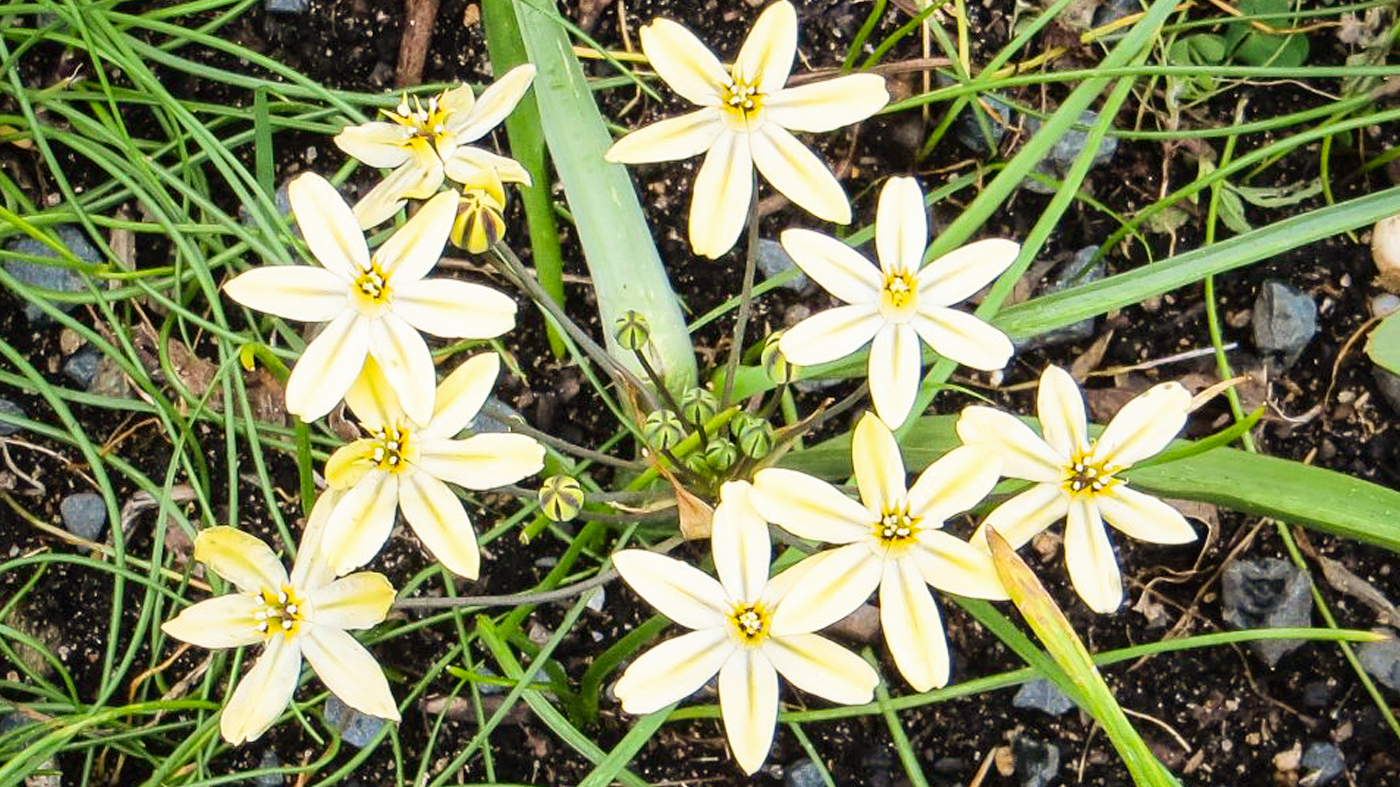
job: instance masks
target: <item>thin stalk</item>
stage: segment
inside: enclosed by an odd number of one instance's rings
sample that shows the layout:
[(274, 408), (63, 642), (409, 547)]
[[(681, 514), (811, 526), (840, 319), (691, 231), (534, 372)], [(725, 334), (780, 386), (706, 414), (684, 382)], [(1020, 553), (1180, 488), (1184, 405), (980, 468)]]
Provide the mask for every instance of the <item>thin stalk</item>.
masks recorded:
[(748, 321), (751, 311), (751, 300), (755, 275), (758, 243), (759, 239), (758, 192), (758, 178), (756, 169), (752, 175), (752, 196), (749, 208), (747, 237), (748, 243), (743, 281), (731, 346), (727, 358), (723, 390), (720, 402), (720, 409), (728, 407), (730, 403)]

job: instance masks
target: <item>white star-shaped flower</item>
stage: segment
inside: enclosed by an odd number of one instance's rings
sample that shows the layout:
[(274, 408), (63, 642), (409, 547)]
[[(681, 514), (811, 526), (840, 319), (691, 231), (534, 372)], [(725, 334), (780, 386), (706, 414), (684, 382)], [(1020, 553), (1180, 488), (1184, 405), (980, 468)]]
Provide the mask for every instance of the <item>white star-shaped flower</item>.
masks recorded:
[(972, 541), (984, 545), (986, 529), (993, 528), (1015, 549), (1025, 544), (1036, 534), (1061, 518), (1067, 518), (1064, 540), (1065, 559), (1074, 588), (1093, 610), (1107, 614), (1121, 605), (1123, 590), (1117, 561), (1103, 521), (1139, 540), (1165, 544), (1190, 543), (1197, 535), (1179, 512), (1159, 499), (1130, 488), (1120, 474), (1135, 464), (1162, 451), (1186, 424), (1192, 395), (1177, 382), (1163, 383), (1132, 399), (1117, 413), (1096, 441), (1088, 437), (1083, 395), (1072, 377), (1060, 367), (1048, 366), (1040, 379), (1037, 407), (1044, 439), (1011, 414), (983, 406), (966, 407), (957, 422), (957, 433), (965, 444), (993, 449), (1004, 458), (1003, 474), (1037, 483), (999, 506), (986, 517)]
[(789, 131), (825, 132), (863, 120), (881, 109), (889, 100), (882, 76), (858, 74), (787, 88), (797, 44), (797, 18), (793, 5), (785, 0), (769, 5), (755, 23), (730, 70), (687, 28), (661, 17), (641, 29), (641, 46), (653, 68), (673, 90), (702, 109), (639, 129), (618, 140), (605, 154), (609, 161), (637, 164), (683, 159), (706, 152), (695, 183), (689, 220), (689, 240), (696, 253), (715, 259), (731, 249), (741, 233), (751, 200), (754, 166), (780, 192), (817, 217), (845, 225), (852, 214), (844, 191), (825, 164)]

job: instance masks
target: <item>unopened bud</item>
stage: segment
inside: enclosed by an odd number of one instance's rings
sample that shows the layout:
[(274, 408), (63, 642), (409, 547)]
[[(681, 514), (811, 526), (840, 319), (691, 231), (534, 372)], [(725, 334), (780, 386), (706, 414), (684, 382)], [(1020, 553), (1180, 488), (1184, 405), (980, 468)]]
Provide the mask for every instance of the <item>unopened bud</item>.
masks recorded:
[(585, 499), (585, 494), (578, 480), (566, 475), (555, 475), (545, 479), (538, 492), (540, 506), (546, 517), (552, 521), (559, 522), (571, 520), (579, 514)]
[(615, 337), (619, 345), (623, 348), (630, 351), (641, 351), (649, 341), (650, 330), (648, 320), (640, 313), (633, 310), (627, 310), (617, 319), (615, 325)]
[(713, 392), (705, 388), (699, 387), (693, 387), (683, 392), (680, 403), (682, 417), (688, 422), (694, 424), (703, 424), (716, 414), (718, 407), (718, 402)]
[(673, 447), (686, 436), (686, 429), (679, 417), (672, 411), (664, 409), (659, 409), (650, 413), (644, 421), (642, 431), (644, 437), (649, 445), (659, 451), (664, 451)]
[(777, 384), (783, 384), (791, 382), (795, 377), (799, 367), (788, 362), (779, 348), (779, 341), (781, 337), (781, 332), (776, 332), (766, 337), (761, 354), (761, 364), (769, 379)]
[(738, 457), (738, 451), (733, 443), (728, 439), (720, 437), (709, 440), (704, 450), (705, 460), (713, 471), (721, 472), (731, 467)]
[(773, 430), (769, 421), (748, 414), (731, 422), (731, 429), (740, 450), (747, 457), (757, 459), (767, 455), (773, 448)]

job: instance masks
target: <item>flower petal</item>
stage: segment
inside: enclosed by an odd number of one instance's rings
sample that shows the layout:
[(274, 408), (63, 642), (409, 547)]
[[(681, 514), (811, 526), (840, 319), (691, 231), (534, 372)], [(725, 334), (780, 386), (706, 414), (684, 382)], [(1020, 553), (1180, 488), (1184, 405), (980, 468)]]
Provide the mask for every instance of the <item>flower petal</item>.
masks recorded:
[(420, 424), (429, 422), (434, 404), (436, 376), (430, 352), (423, 338), (408, 322), (394, 312), (387, 312), (378, 319), (368, 321), (368, 353), (378, 364), (397, 395), (401, 406), (409, 418)]
[(442, 164), (436, 153), (430, 153), (431, 157), (419, 153), (415, 158), (399, 166), (361, 197), (353, 209), (353, 214), (360, 228), (367, 229), (387, 221), (405, 206), (407, 197), (412, 194), (432, 195), (441, 185), (443, 178)]
[(429, 424), (422, 429), (421, 434), (426, 437), (453, 437), (462, 431), (479, 412), (489, 397), (499, 373), (500, 359), (495, 352), (485, 352), (474, 356), (463, 362), (439, 384), (436, 390), (434, 412)]
[(755, 85), (761, 93), (772, 93), (782, 90), (791, 71), (797, 44), (797, 18), (795, 9), (790, 2), (777, 2), (768, 6), (755, 22), (744, 42), (734, 64), (734, 76), (736, 80)]
[(1046, 367), (1040, 379), (1037, 397), (1037, 412), (1046, 443), (1063, 457), (1072, 457), (1089, 446), (1087, 433), (1084, 397), (1078, 385), (1070, 374), (1059, 367), (1051, 365)]
[(513, 68), (485, 89), (465, 115), (455, 113), (449, 114), (447, 121), (448, 129), (455, 135), (457, 144), (464, 144), (477, 140), (498, 125), (513, 111), (529, 88), (537, 70), (532, 64), (526, 63)]
[(921, 346), (919, 334), (907, 324), (886, 324), (877, 332), (872, 343), (868, 365), (868, 379), (875, 411), (885, 423), (896, 428), (907, 420), (918, 393), (922, 369)]
[(1006, 239), (983, 239), (961, 247), (932, 261), (919, 271), (919, 299), (940, 306), (949, 306), (960, 303), (994, 280), (1017, 259), (1020, 248), (1019, 244)]
[(1003, 459), (1002, 473), (1008, 477), (1055, 484), (1061, 481), (1068, 457), (1060, 455), (1028, 426), (1012, 415), (989, 407), (975, 405), (964, 408), (956, 425), (957, 434), (964, 444), (985, 446), (999, 453)]
[(763, 643), (761, 651), (769, 660), (782, 677), (801, 689), (836, 703), (849, 705), (866, 703), (872, 701), (874, 688), (878, 683), (878, 675), (871, 666), (854, 653), (817, 634), (798, 634), (771, 637)]
[(841, 224), (848, 224), (851, 219), (851, 209), (845, 193), (840, 184), (824, 162), (790, 133), (777, 124), (765, 123), (747, 137), (751, 146), (753, 162), (765, 179), (784, 195), (816, 217)]
[(347, 705), (363, 713), (398, 722), (400, 717), (388, 683), (378, 663), (370, 653), (348, 633), (335, 627), (312, 625), (302, 640), (303, 654), (326, 686)]
[(895, 177), (889, 179), (880, 194), (876, 222), (876, 247), (882, 271), (888, 276), (903, 272), (919, 272), (928, 238), (928, 223), (923, 194), (916, 179), (909, 177)]
[(222, 578), (233, 583), (241, 592), (256, 593), (266, 590), (276, 590), (289, 581), (282, 563), (267, 544), (260, 539), (236, 528), (225, 526), (214, 526), (201, 531), (195, 540), (194, 555), (196, 560), (204, 563)]
[(347, 282), (331, 270), (310, 266), (266, 266), (251, 269), (224, 283), (223, 290), (235, 301), (250, 308), (289, 319), (307, 322), (327, 322), (349, 308)]
[(423, 278), (439, 262), (456, 216), (458, 195), (450, 190), (438, 194), (427, 201), (408, 222), (375, 251), (374, 259), (395, 289)]
[(852, 441), (853, 465), (862, 500), (873, 522), (878, 520), (888, 510), (905, 502), (907, 488), (905, 467), (899, 446), (890, 430), (881, 419), (867, 412), (857, 424)]
[(831, 361), (851, 355), (870, 342), (885, 323), (878, 311), (878, 305), (864, 304), (832, 308), (811, 316), (784, 332), (779, 341), (779, 348), (790, 363), (806, 366)]
[(288, 185), (288, 200), (299, 228), (313, 256), (326, 268), (346, 281), (353, 281), (362, 271), (369, 269), (369, 252), (363, 233), (352, 212), (333, 185), (316, 173), (306, 173), (293, 179)]
[(1126, 468), (1163, 450), (1185, 425), (1189, 412), (1192, 395), (1176, 381), (1157, 385), (1130, 401), (1114, 416), (1097, 441), (1093, 455), (1095, 460)]
[(1002, 464), (1001, 456), (986, 446), (964, 445), (950, 451), (928, 466), (920, 475), (908, 494), (909, 511), (923, 520), (923, 528), (938, 527), (954, 515), (972, 508), (989, 494), (1000, 476)]
[(985, 371), (997, 370), (1005, 367), (1014, 351), (1013, 345), (1004, 333), (973, 315), (952, 309), (922, 304), (910, 322), (922, 339), (939, 354), (962, 365)]
[(779, 468), (767, 468), (755, 474), (749, 501), (764, 519), (780, 526), (799, 537), (840, 544), (862, 541), (868, 538), (873, 521), (871, 514), (862, 504), (848, 497), (829, 484), (805, 473)]
[(904, 678), (919, 692), (946, 685), (949, 677), (950, 665), (946, 639), (938, 606), (916, 565), (910, 560), (886, 561), (880, 585), (881, 624), (894, 661)]
[(372, 430), (381, 430), (388, 426), (399, 426), (405, 417), (397, 395), (377, 362), (372, 358), (366, 358), (360, 374), (345, 395), (345, 400), (354, 415), (363, 425)]
[(615, 553), (612, 557), (614, 567), (628, 584), (649, 603), (665, 616), (685, 627), (698, 630), (725, 626), (730, 611), (728, 595), (718, 581), (697, 569), (678, 560), (643, 550), (627, 549)]
[(661, 643), (639, 656), (624, 672), (615, 685), (614, 690), (626, 713), (647, 714), (685, 698), (697, 691), (718, 672), (734, 649), (724, 628), (714, 627), (688, 633)]
[(657, 18), (650, 24), (642, 27), (640, 31), (641, 46), (653, 69), (674, 91), (692, 103), (704, 106), (715, 106), (720, 100), (720, 88), (730, 82), (729, 75), (714, 54), (689, 30), (680, 24), (664, 18)]
[(749, 502), (750, 485), (745, 482), (726, 482), (721, 488), (721, 501), (714, 512), (711, 545), (717, 574), (722, 585), (730, 597), (738, 601), (753, 602), (758, 600), (767, 585), (771, 554), (771, 545), (767, 524)]
[(822, 233), (804, 229), (791, 229), (783, 232), (780, 237), (783, 248), (801, 269), (827, 291), (849, 304), (878, 304), (883, 283), (879, 269), (863, 256), (845, 243)]
[(308, 599), (311, 603), (314, 622), (319, 627), (330, 627), (338, 629), (366, 629), (378, 624), (384, 620), (395, 598), (395, 590), (384, 575), (373, 572), (358, 572), (337, 579), (308, 593)]
[(752, 162), (748, 137), (733, 133), (722, 133), (710, 148), (701, 165), (694, 186), (688, 224), (689, 241), (696, 253), (713, 259), (723, 255), (733, 247), (744, 227), (752, 197)]
[(419, 460), (419, 467), (423, 472), (442, 480), (473, 490), (486, 490), (514, 483), (543, 469), (545, 451), (543, 446), (534, 439), (524, 435), (497, 433), (482, 433), (460, 440), (433, 438), (423, 440)]
[(395, 123), (376, 121), (347, 127), (333, 138), (334, 143), (345, 153), (371, 167), (380, 168), (395, 168), (409, 160), (408, 141), (414, 136), (414, 129)]
[(377, 440), (363, 438), (351, 442), (334, 451), (327, 461), (324, 470), (324, 475), (328, 486), (333, 489), (347, 489), (356, 485), (372, 470), (378, 465), (372, 454), (377, 446)]
[(910, 554), (925, 582), (941, 590), (970, 597), (1004, 601), (1009, 597), (998, 576), (990, 553), (947, 533), (937, 530), (923, 530), (918, 535), (918, 544)]
[(262, 653), (233, 690), (223, 710), (220, 721), (221, 734), (230, 744), (237, 745), (257, 739), (273, 724), (291, 700), (299, 680), (301, 663), (300, 641), (274, 635), (267, 643)]
[(867, 600), (880, 581), (882, 561), (872, 553), (869, 542), (850, 544), (824, 552), (809, 560), (820, 560), (813, 569), (804, 573), (780, 599), (770, 621), (770, 632), (775, 636), (788, 636), (818, 631), (848, 615)]
[(449, 570), (468, 579), (477, 579), (479, 572), (480, 555), (471, 521), (462, 503), (443, 482), (425, 473), (405, 474), (400, 483), (400, 506), (406, 519), (427, 550)]
[(726, 733), (734, 759), (747, 774), (753, 774), (761, 767), (772, 745), (778, 713), (778, 680), (776, 670), (758, 650), (741, 648), (733, 651), (720, 669), (718, 681), (721, 711)]
[(875, 74), (854, 74), (788, 88), (769, 94), (764, 104), (766, 120), (791, 130), (807, 132), (825, 132), (856, 123), (873, 115), (888, 103), (889, 97), (883, 77)]
[(985, 533), (989, 528), (995, 529), (1015, 550), (1027, 543), (1037, 534), (1065, 516), (1069, 506), (1068, 497), (1056, 484), (1043, 483), (1035, 485), (998, 506), (984, 520), (969, 541), (980, 548), (986, 546)]
[(211, 649), (247, 646), (263, 642), (263, 635), (258, 629), (258, 620), (253, 616), (266, 608), (256, 596), (243, 592), (214, 597), (185, 608), (174, 618), (161, 624), (161, 630), (168, 635), (197, 646)]
[(362, 368), (369, 346), (369, 321), (362, 319), (356, 311), (346, 311), (327, 324), (320, 334), (307, 345), (288, 378), (285, 394), (287, 410), (309, 422), (324, 415), (336, 406), (357, 377)]
[(608, 161), (632, 164), (651, 163), (686, 159), (710, 149), (725, 130), (721, 113), (711, 106), (672, 118), (665, 119), (636, 130), (618, 139), (604, 154)]
[(1136, 539), (1147, 542), (1163, 544), (1179, 544), (1193, 542), (1198, 536), (1181, 513), (1169, 504), (1157, 498), (1137, 491), (1122, 485), (1117, 485), (1106, 493), (1096, 496), (1095, 500), (1101, 515), (1110, 525)]
[(1091, 609), (1104, 614), (1113, 612), (1121, 605), (1123, 592), (1118, 563), (1094, 500), (1087, 497), (1076, 497), (1070, 499), (1064, 542), (1065, 560), (1073, 586)]
[(374, 470), (365, 475), (356, 485), (349, 489), (331, 511), (322, 543), (322, 555), (335, 575), (345, 574), (372, 560), (387, 541), (393, 528), (400, 497), (400, 476), (383, 470)]
[(483, 339), (495, 338), (515, 327), (516, 302), (507, 295), (488, 286), (457, 280), (433, 278), (419, 280), (395, 287), (393, 310), (420, 331), (439, 337)]
[(332, 513), (343, 497), (343, 493), (333, 489), (327, 489), (316, 498), (304, 528), (290, 576), (290, 582), (294, 588), (313, 589), (322, 587), (335, 578), (334, 569), (325, 558), (323, 548), (325, 532)]
[(530, 185), (532, 181), (528, 171), (518, 162), (513, 159), (470, 146), (461, 146), (445, 161), (444, 170), (447, 177), (455, 182), (463, 184), (475, 184), (484, 171), (494, 172), (496, 180)]

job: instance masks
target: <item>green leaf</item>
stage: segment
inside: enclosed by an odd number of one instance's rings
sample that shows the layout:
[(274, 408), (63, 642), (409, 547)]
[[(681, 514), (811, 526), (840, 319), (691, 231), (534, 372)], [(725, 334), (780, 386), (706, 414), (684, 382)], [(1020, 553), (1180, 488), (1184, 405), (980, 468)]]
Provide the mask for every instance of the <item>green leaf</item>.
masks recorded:
[(1369, 334), (1366, 346), (1366, 352), (1374, 362), (1395, 374), (1400, 374), (1400, 312), (1395, 312), (1384, 319)]

